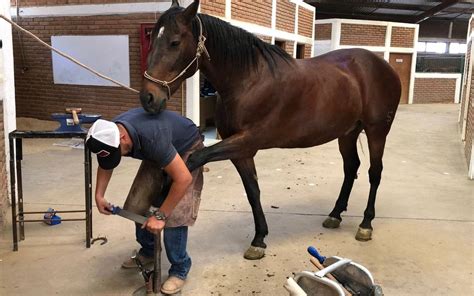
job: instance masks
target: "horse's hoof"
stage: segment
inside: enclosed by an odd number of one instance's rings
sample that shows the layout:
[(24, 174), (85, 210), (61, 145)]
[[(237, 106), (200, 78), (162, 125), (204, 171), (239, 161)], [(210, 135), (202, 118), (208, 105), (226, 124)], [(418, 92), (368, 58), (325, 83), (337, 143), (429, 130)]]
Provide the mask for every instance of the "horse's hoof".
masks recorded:
[(372, 239), (372, 229), (367, 229), (359, 227), (359, 228), (355, 237), (357, 241), (368, 241)]
[(248, 260), (257, 260), (263, 258), (265, 255), (265, 248), (250, 246), (244, 255), (244, 258)]
[(342, 221), (336, 218), (328, 216), (330, 217), (325, 218), (327, 219), (322, 223), (323, 227), (328, 228), (334, 229), (339, 227), (341, 222)]

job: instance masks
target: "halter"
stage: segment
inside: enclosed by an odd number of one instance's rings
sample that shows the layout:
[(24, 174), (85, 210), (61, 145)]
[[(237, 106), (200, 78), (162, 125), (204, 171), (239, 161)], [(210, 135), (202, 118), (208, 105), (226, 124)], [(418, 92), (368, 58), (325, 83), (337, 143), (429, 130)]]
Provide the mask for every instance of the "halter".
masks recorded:
[(171, 99), (171, 94), (170, 85), (186, 73), (186, 72), (191, 66), (196, 61), (196, 72), (199, 67), (199, 59), (204, 52), (206, 57), (210, 60), (210, 56), (205, 46), (205, 42), (206, 38), (203, 34), (203, 30), (202, 23), (198, 15), (196, 15), (199, 25), (200, 34), (198, 40), (196, 54), (194, 58), (176, 77), (169, 81), (160, 80), (151, 76), (145, 70), (144, 74), (144, 78), (145, 78), (155, 83), (167, 88), (168, 92), (168, 99)]

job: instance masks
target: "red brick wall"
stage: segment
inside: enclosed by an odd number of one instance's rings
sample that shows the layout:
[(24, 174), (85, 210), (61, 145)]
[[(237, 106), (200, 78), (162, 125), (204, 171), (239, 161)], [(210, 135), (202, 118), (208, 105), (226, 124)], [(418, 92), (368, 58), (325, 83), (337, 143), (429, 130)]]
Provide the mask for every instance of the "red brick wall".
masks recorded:
[(372, 52), (381, 58), (383, 59), (384, 57), (384, 52)]
[(415, 78), (414, 89), (414, 94), (413, 103), (454, 103), (456, 79), (442, 78)]
[(289, 55), (293, 57), (294, 46), (294, 42), (292, 41), (289, 41), (285, 42), (285, 49)]
[[(166, 2), (169, 0), (110, 0), (19, 0), (20, 4), (20, 7), (31, 6), (45, 6), (66, 5), (89, 4), (101, 4), (122, 3), (128, 3), (151, 2)], [(17, 0), (10, 0), (12, 6), (16, 6)]]
[[(473, 153), (472, 148), (472, 144), (474, 133), (474, 89), (472, 86), (471, 89), (471, 94), (469, 98), (469, 104), (467, 112), (466, 138), (466, 143), (464, 147), (464, 152), (466, 156), (466, 159), (468, 163), (468, 165), (471, 160), (471, 153)], [(474, 84), (474, 79), (470, 82)]]
[[(17, 34), (14, 34), (15, 81), (17, 110), (17, 116), (32, 117), (43, 119), (50, 119), (51, 113), (63, 111), (65, 107), (82, 107), (84, 113), (96, 113), (101, 114), (106, 118), (111, 118), (133, 107), (139, 106), (138, 95), (127, 90), (117, 87), (66, 85), (53, 83), (52, 63), (50, 50), (41, 46), (35, 41), (27, 37), (23, 38), (25, 56), (28, 69), (25, 73), (22, 73), (23, 62), (21, 57)], [(21, 25), (36, 34), (44, 41), (50, 44), (51, 35), (129, 35), (130, 82), (132, 88), (140, 89), (142, 77), (140, 67), (140, 37), (139, 33), (140, 23), (155, 22), (155, 13), (150, 14), (140, 14), (105, 16), (56, 17), (40, 18), (22, 18)], [(169, 110), (181, 111), (181, 94), (179, 90), (168, 103)]]
[(474, 73), (472, 73), (472, 68), (471, 71), (471, 82), (470, 95), (468, 104), (466, 128), (465, 147), (464, 145), (466, 159), (468, 164), (469, 165), (471, 158), (471, 154), (473, 153), (472, 148), (473, 139), (474, 135)]
[(305, 47), (304, 58), (311, 58), (311, 45), (307, 44), (305, 44)]
[(4, 101), (0, 100), (0, 230), (2, 226), (3, 228), (3, 224), (6, 220), (5, 216), (8, 206), (8, 202), (7, 198), (8, 194), (7, 190), (8, 186), (6, 170), (6, 163), (5, 146), (4, 129), (3, 106), (3, 102)]
[(332, 34), (332, 24), (316, 24), (315, 27), (315, 40), (331, 40)]
[(371, 25), (353, 24), (349, 24), (341, 23), (341, 45), (349, 45), (372, 46), (385, 46), (385, 42), (386, 26)]
[(296, 5), (288, 0), (278, 0), (276, 6), (276, 29), (280, 30), (293, 33), (295, 28), (295, 15)]
[(272, 38), (272, 37), (261, 35), (256, 35), (256, 36), (265, 42), (269, 43), (270, 44), (271, 44)]
[[(468, 83), (467, 78), (469, 74), (467, 73), (472, 69), (469, 69), (470, 65), (470, 57), (472, 42), (468, 42), (467, 45), (467, 49), (465, 59), (465, 71), (463, 81), (464, 82), (462, 86), (461, 109), (460, 113), (464, 116), (465, 112), (465, 101), (468, 97), (469, 93), (469, 91), (467, 88)], [(459, 123), (460, 127), (461, 129), (463, 125), (463, 120), (462, 119)], [(471, 90), (472, 88), (474, 86), (471, 86)]]
[(272, 4), (272, 0), (251, 1), (249, 0), (235, 0), (231, 2), (231, 18), (237, 20), (253, 23), (267, 27), (271, 27)]
[(414, 46), (414, 38), (415, 30), (414, 28), (398, 27), (392, 27), (391, 44), (392, 47), (404, 47), (413, 48)]
[(298, 34), (307, 37), (312, 38), (313, 23), (314, 17), (313, 12), (304, 8), (300, 6), (298, 10)]
[(209, 15), (224, 17), (225, 15), (225, 0), (203, 0), (201, 1), (200, 2), (201, 12), (207, 14), (211, 14)]

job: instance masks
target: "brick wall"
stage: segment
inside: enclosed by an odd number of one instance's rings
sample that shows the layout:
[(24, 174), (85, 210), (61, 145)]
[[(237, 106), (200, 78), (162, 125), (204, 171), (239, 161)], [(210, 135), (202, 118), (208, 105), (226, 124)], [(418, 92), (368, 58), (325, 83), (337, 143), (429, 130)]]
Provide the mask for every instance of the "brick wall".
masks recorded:
[(384, 52), (372, 52), (381, 58), (384, 59)]
[(372, 46), (385, 46), (385, 42), (386, 26), (371, 25), (353, 24), (341, 23), (341, 45), (349, 45)]
[(20, 2), (20, 7), (33, 6), (45, 6), (66, 5), (89, 4), (102, 4), (123, 3), (129, 3), (152, 2), (166, 2), (169, 0), (110, 0), (18, 0), (20, 1), (14, 0), (10, 0), (12, 6), (16, 6), (17, 2)]
[[(96, 113), (101, 114), (106, 118), (111, 118), (133, 107), (139, 106), (138, 95), (127, 90), (117, 87), (66, 85), (53, 83), (52, 63), (50, 50), (41, 46), (35, 41), (27, 37), (23, 38), (26, 65), (22, 60), (17, 34), (14, 34), (15, 82), (17, 110), (17, 116), (32, 117), (43, 119), (50, 119), (51, 113), (63, 111), (65, 107), (82, 107), (84, 113)], [(50, 44), (51, 35), (129, 35), (130, 82), (132, 88), (140, 89), (142, 77), (140, 67), (140, 37), (139, 33), (140, 23), (155, 22), (155, 13), (151, 14), (139, 14), (103, 16), (54, 17), (42, 18), (22, 18), (21, 25), (36, 34), (44, 41)], [(181, 111), (181, 92), (177, 91), (168, 103), (169, 110)], [(22, 73), (22, 65), (29, 67), (26, 72)]]
[(414, 28), (398, 27), (392, 27), (391, 44), (392, 47), (404, 47), (413, 48), (414, 46), (414, 38), (415, 30)]
[(413, 103), (454, 103), (456, 79), (442, 78), (419, 78), (415, 78)]
[(272, 38), (273, 37), (261, 35), (256, 35), (259, 39), (263, 40), (263, 41), (268, 43), (271, 44)]
[(224, 17), (225, 15), (225, 0), (202, 0), (201, 2), (200, 0), (201, 13), (209, 14), (210, 15)]
[(294, 42), (292, 41), (289, 41), (285, 42), (285, 49), (289, 55), (293, 57), (294, 46)]
[(271, 27), (272, 3), (272, 0), (264, 0), (258, 1), (242, 0), (238, 1), (235, 0), (231, 2), (231, 15), (232, 19), (249, 22), (268, 27)]
[(3, 102), (4, 101), (0, 100), (0, 229), (2, 228), (4, 223), (6, 220), (5, 216), (8, 205), (8, 200), (7, 198), (8, 194), (7, 190), (8, 186), (7, 182), (6, 165), (5, 145), (4, 130), (3, 105)]
[(276, 29), (280, 30), (293, 33), (295, 28), (295, 15), (296, 5), (288, 0), (278, 0), (276, 6)]
[(472, 148), (473, 139), (474, 135), (474, 75), (472, 67), (470, 70), (471, 74), (471, 83), (469, 100), (467, 108), (468, 108), (467, 113), (466, 129), (465, 144), (464, 148), (465, 150), (465, 154), (468, 165), (469, 165), (471, 158), (471, 153), (473, 153)]
[(315, 27), (315, 40), (331, 40), (332, 36), (332, 24), (316, 24)]
[[(468, 96), (469, 92), (467, 88), (468, 83), (467, 82), (468, 73), (470, 64), (470, 57), (472, 42), (468, 42), (467, 45), (467, 49), (465, 59), (465, 69), (462, 88), (461, 107), (460, 114), (465, 114), (465, 103), (464, 103)], [(460, 128), (462, 128), (463, 123), (462, 119), (459, 123)], [(472, 90), (472, 85), (471, 88)]]
[(313, 23), (314, 17), (313, 12), (304, 8), (300, 6), (298, 10), (298, 34), (307, 37), (312, 38)]
[(305, 44), (304, 58), (311, 58), (311, 45), (307, 44)]

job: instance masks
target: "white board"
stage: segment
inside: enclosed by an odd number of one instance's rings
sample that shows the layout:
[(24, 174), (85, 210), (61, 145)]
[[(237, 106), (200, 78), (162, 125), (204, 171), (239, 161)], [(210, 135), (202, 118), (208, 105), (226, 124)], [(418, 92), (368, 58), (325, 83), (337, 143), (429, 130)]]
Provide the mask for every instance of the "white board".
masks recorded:
[[(51, 43), (53, 47), (73, 57), (82, 63), (92, 68), (98, 72), (118, 81), (130, 87), (129, 45), (129, 40), (128, 35), (100, 35), (90, 36), (51, 36)], [(55, 84), (91, 85), (102, 86), (118, 86), (111, 82), (99, 77), (67, 59), (52, 51), (53, 75)]]

